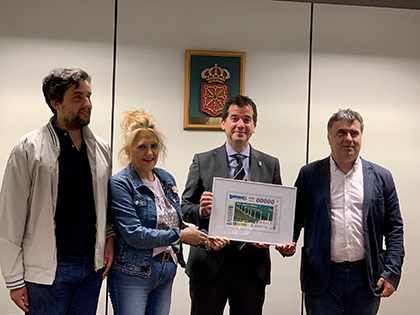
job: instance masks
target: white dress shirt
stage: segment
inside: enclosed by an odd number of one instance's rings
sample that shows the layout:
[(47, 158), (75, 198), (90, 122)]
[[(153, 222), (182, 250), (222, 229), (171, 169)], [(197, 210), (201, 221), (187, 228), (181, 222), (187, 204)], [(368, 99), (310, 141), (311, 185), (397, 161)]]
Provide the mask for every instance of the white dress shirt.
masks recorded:
[(365, 258), (363, 219), (364, 183), (362, 165), (360, 157), (357, 158), (351, 170), (345, 175), (336, 164), (330, 155), (330, 169), (331, 179), (330, 183), (331, 203), (331, 261), (337, 262), (350, 261), (357, 261)]

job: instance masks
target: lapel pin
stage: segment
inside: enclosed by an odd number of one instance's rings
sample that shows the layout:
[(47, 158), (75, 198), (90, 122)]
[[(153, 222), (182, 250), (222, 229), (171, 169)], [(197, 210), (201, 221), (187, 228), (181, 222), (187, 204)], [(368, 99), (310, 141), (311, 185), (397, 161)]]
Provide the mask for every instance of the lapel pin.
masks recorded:
[(258, 161), (258, 166), (261, 167), (262, 166), (262, 162), (260, 161)]

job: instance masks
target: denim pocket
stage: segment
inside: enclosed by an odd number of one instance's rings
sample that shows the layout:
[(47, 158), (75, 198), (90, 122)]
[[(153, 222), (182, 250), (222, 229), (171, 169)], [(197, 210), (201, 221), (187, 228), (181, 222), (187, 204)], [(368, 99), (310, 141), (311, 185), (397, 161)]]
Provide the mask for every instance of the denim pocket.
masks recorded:
[(141, 198), (135, 197), (134, 202), (134, 207), (136, 211), (138, 217), (143, 225), (144, 225), (146, 217), (147, 209), (147, 201), (145, 198)]

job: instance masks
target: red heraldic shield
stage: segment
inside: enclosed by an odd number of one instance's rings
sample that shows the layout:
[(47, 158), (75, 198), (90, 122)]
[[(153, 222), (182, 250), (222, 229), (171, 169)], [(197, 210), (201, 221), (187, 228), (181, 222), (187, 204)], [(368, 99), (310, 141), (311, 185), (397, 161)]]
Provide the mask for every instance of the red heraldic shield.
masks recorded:
[(225, 103), (228, 99), (229, 95), (229, 84), (225, 83), (221, 83), (213, 82), (210, 83), (206, 82), (201, 82), (201, 110), (209, 115), (214, 117), (222, 115), (222, 110)]

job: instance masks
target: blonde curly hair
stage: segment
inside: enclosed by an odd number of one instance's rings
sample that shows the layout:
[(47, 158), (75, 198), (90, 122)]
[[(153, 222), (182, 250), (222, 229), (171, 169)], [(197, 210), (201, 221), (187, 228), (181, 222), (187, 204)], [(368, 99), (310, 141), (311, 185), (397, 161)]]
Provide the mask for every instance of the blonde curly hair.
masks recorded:
[(155, 121), (153, 116), (146, 111), (142, 109), (132, 108), (124, 112), (124, 115), (120, 125), (121, 126), (123, 141), (123, 145), (119, 152), (119, 156), (120, 162), (123, 166), (127, 166), (131, 161), (131, 151), (133, 144), (136, 139), (138, 134), (142, 131), (149, 131), (153, 132), (157, 139), (159, 144), (160, 155), (162, 155), (163, 160), (166, 156), (166, 147), (164, 143), (165, 138), (164, 135), (155, 128)]

